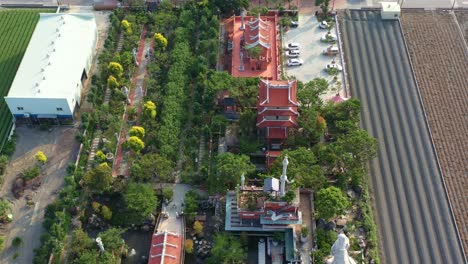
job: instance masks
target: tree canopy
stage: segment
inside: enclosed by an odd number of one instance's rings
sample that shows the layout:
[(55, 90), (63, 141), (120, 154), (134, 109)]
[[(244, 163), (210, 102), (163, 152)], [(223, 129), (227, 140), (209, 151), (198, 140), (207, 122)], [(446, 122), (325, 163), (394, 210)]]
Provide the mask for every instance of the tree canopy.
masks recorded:
[(317, 142), (318, 140), (323, 134), (327, 126), (325, 119), (315, 110), (312, 108), (306, 108), (301, 111), (301, 115), (299, 116), (298, 121), (299, 126), (303, 128), (307, 138), (313, 143)]
[(282, 172), (282, 161), (287, 154), (289, 163), (287, 173), (289, 179), (294, 179), (296, 184), (301, 187), (308, 188), (313, 188), (314, 190), (318, 190), (322, 188), (326, 185), (326, 179), (324, 175), (321, 167), (317, 164), (317, 160), (313, 152), (303, 147), (301, 147), (295, 150), (284, 150), (281, 154), (275, 161), (272, 165), (270, 172), (274, 177), (279, 177)]
[(132, 167), (131, 173), (134, 180), (140, 182), (147, 182), (154, 178), (156, 180), (159, 182), (166, 182), (171, 179), (171, 175), (174, 165), (171, 161), (164, 157), (158, 154), (151, 153), (143, 155)]
[(217, 264), (221, 263), (230, 264), (239, 264), (246, 263), (247, 257), (247, 252), (242, 247), (239, 239), (224, 233), (217, 233), (214, 238), (214, 243), (211, 252), (211, 256), (206, 260), (210, 264)]
[(126, 216), (129, 223), (139, 223), (148, 217), (152, 213), (157, 209), (158, 201), (155, 193), (150, 184), (134, 183), (133, 182), (128, 184), (127, 188), (124, 193), (123, 196), (126, 208)]
[(333, 217), (344, 214), (346, 209), (350, 208), (350, 203), (347, 198), (339, 188), (335, 187), (330, 187), (323, 189), (316, 193), (316, 198), (314, 203), (316, 211), (316, 213), (319, 218), (323, 218), (327, 220)]
[(84, 175), (83, 180), (85, 187), (92, 192), (98, 193), (102, 193), (110, 188), (113, 180), (112, 174), (112, 170), (107, 163), (102, 163), (95, 168), (89, 171)]
[(242, 173), (248, 174), (252, 173), (255, 169), (254, 165), (250, 163), (249, 157), (245, 155), (237, 155), (227, 152), (217, 156), (216, 161), (216, 178), (210, 178), (211, 183), (210, 184), (214, 190), (223, 192), (227, 189), (234, 189), (240, 182), (241, 177)]
[(329, 84), (327, 80), (323, 78), (315, 78), (308, 82), (303, 85), (298, 85), (298, 89), (297, 96), (298, 100), (300, 103), (301, 107), (306, 108), (312, 108), (317, 110), (324, 104), (320, 97), (326, 93), (329, 88)]

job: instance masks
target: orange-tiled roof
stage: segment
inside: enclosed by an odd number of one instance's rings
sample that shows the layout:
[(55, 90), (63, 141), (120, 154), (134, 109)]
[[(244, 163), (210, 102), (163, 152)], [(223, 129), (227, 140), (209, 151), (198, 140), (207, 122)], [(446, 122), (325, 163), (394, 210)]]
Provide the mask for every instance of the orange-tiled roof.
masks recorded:
[(261, 79), (259, 87), (259, 93), (258, 106), (271, 106), (278, 107), (297, 106), (297, 80), (277, 80), (273, 81), (265, 80)]
[(182, 239), (181, 234), (165, 231), (163, 232), (153, 234), (150, 251), (149, 257), (148, 264), (180, 264), (181, 260), (182, 248)]

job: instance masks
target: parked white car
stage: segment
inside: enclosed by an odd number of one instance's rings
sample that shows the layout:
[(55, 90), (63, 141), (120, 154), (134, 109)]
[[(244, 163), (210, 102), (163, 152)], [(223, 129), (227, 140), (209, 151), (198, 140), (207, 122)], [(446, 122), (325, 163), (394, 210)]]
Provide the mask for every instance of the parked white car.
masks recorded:
[(298, 50), (302, 47), (301, 46), (299, 43), (291, 42), (293, 43), (289, 43), (287, 47), (289, 50)]
[(303, 60), (302, 59), (294, 58), (293, 59), (289, 59), (287, 63), (287, 66), (299, 66), (303, 64)]
[(300, 53), (299, 50), (290, 50), (286, 52), (286, 56), (290, 58), (295, 58), (299, 57)]
[(326, 70), (337, 69), (338, 71), (342, 71), (343, 69), (341, 65), (334, 63), (329, 63), (331, 64), (327, 64), (326, 69)]
[(336, 46), (334, 46), (332, 45), (322, 52), (324, 55), (331, 56), (337, 55), (339, 52), (339, 48)]
[(329, 25), (326, 21), (322, 21), (321, 23), (320, 21), (319, 28), (323, 29), (327, 29), (329, 26)]
[(326, 34), (321, 37), (321, 41), (326, 42), (336, 42), (337, 39), (337, 35), (330, 33), (328, 33)]

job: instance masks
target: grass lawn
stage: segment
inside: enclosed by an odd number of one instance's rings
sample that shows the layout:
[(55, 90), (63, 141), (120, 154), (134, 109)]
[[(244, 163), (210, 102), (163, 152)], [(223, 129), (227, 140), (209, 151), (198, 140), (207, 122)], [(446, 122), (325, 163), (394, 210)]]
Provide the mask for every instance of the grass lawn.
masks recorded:
[(21, 61), (33, 32), (38, 21), (40, 12), (50, 12), (50, 10), (30, 9), (32, 10), (24, 9), (19, 10), (7, 9), (0, 12), (0, 98), (0, 150), (2, 148), (12, 124), (12, 116), (3, 98), (3, 97), (7, 95)]

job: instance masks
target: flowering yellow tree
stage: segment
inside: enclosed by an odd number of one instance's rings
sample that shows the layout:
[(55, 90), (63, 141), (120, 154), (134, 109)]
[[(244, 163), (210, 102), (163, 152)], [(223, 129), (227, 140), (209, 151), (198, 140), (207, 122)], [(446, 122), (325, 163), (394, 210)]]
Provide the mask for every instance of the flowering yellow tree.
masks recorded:
[(166, 38), (160, 33), (155, 33), (154, 36), (156, 48), (157, 47), (160, 51), (164, 51), (168, 44), (168, 42)]
[(156, 107), (155, 103), (154, 103), (151, 101), (147, 101), (144, 105), (144, 114), (146, 117), (150, 117), (151, 119), (155, 119), (157, 114)]
[(131, 23), (124, 19), (123, 21), (122, 19), (121, 25), (123, 29), (124, 29), (126, 33), (131, 34), (133, 33), (131, 25)]
[(111, 75), (112, 76), (109, 76), (107, 80), (107, 84), (108, 88), (115, 89), (113, 88), (118, 88), (120, 85), (116, 78), (115, 77)]
[(43, 165), (47, 162), (47, 157), (42, 151), (38, 151), (35, 155), (36, 160)]
[(130, 129), (129, 133), (131, 136), (135, 136), (141, 139), (144, 138), (145, 134), (145, 129), (143, 127), (139, 126), (134, 126)]
[(108, 66), (108, 70), (110, 74), (118, 77), (119, 79), (122, 76), (123, 72), (123, 68), (121, 64), (117, 62), (110, 62)]

